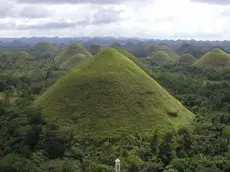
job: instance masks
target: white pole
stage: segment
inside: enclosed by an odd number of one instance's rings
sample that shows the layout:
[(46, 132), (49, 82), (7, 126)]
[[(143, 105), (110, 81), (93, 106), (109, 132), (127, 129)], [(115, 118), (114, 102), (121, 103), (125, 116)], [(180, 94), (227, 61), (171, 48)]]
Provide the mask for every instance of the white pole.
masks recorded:
[(117, 159), (115, 161), (115, 172), (120, 172), (120, 161), (121, 160)]

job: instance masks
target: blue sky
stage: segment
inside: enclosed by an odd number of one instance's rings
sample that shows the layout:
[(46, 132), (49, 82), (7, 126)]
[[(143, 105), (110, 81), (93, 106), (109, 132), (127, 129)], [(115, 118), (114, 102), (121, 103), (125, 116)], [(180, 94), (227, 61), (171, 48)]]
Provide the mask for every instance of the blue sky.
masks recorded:
[(0, 37), (17, 37), (46, 36), (50, 37), (55, 36), (64, 37), (71, 36), (75, 37), (82, 36), (103, 36), (126, 37), (132, 37), (166, 39), (189, 39), (212, 40), (230, 40), (230, 0), (0, 0)]

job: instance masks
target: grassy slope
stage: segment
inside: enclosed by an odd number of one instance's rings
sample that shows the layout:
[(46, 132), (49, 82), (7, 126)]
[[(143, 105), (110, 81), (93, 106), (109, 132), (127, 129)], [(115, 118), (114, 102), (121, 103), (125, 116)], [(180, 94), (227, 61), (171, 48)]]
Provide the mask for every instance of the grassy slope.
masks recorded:
[(196, 66), (203, 67), (220, 68), (230, 68), (230, 55), (221, 50), (217, 48), (216, 48), (211, 51), (207, 53), (193, 64)]
[(117, 52), (118, 51), (127, 57), (131, 60), (144, 71), (149, 75), (152, 76), (153, 74), (151, 70), (137, 58), (131, 53), (123, 48), (116, 48)]
[(81, 54), (77, 54), (73, 56), (68, 59), (61, 64), (60, 68), (62, 69), (66, 69), (68, 70), (73, 68), (76, 67), (77, 64), (79, 64), (84, 61), (87, 57), (85, 55)]
[[(71, 68), (75, 67), (81, 63), (84, 59), (82, 59), (83, 55), (82, 57), (83, 54), (85, 58), (93, 56), (81, 45), (77, 44), (74, 44), (67, 47), (62, 51), (55, 57), (55, 61), (60, 64), (60, 65), (62, 69), (64, 65), (66, 68), (67, 69), (71, 69)], [(70, 62), (75, 62), (75, 64), (73, 63), (71, 64)], [(70, 64), (69, 66), (66, 64)]]
[(177, 62), (182, 63), (186, 63), (191, 64), (196, 60), (195, 57), (190, 54), (182, 54), (177, 60)]
[[(122, 134), (151, 132), (157, 128), (163, 131), (167, 129), (172, 130), (190, 122), (194, 115), (184, 107), (154, 80), (142, 70), (130, 59), (112, 48), (106, 48), (101, 53), (94, 57), (90, 58), (79, 67), (74, 69), (59, 80), (35, 101), (35, 105), (42, 107), (44, 113), (47, 119), (51, 121), (59, 124), (63, 127), (74, 127), (75, 131), (80, 135), (87, 135), (96, 137), (117, 136)], [(177, 112), (179, 117), (171, 117), (166, 112)]]

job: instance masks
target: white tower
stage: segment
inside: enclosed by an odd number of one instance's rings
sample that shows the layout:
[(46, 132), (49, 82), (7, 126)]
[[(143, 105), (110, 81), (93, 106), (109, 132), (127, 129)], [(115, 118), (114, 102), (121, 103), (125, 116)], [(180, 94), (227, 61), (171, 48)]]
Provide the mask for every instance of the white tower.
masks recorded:
[(120, 161), (121, 160), (117, 159), (115, 161), (115, 172), (120, 172)]

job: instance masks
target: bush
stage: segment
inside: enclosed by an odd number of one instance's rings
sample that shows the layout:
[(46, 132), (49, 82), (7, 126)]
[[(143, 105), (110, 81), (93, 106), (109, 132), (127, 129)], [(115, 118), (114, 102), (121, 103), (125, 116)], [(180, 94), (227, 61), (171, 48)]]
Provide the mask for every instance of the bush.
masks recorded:
[(177, 117), (178, 116), (177, 112), (170, 111), (166, 113), (168, 114), (168, 115), (173, 117)]

